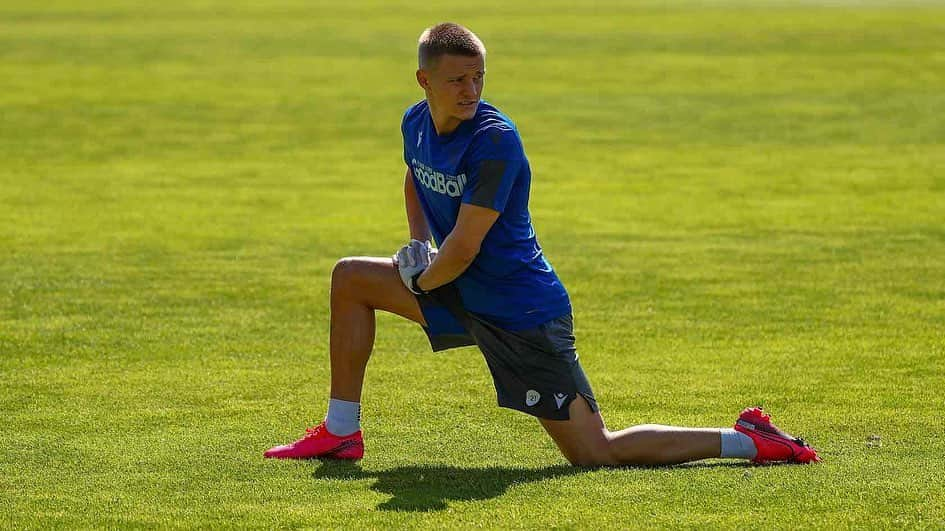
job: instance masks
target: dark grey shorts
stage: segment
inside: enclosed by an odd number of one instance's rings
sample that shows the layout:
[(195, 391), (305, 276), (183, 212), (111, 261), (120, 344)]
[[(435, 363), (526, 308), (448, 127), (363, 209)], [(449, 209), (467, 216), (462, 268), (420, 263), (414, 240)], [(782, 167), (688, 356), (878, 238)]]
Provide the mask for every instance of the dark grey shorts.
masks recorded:
[(493, 378), (499, 405), (542, 418), (556, 420), (569, 420), (568, 407), (578, 394), (584, 397), (592, 411), (598, 411), (598, 407), (589, 382), (578, 360), (571, 313), (567, 314), (530, 329), (515, 331), (505, 330), (464, 309), (459, 293), (452, 283), (417, 297), (428, 326), (424, 329), (435, 352), (455, 347), (477, 345), (483, 354)]

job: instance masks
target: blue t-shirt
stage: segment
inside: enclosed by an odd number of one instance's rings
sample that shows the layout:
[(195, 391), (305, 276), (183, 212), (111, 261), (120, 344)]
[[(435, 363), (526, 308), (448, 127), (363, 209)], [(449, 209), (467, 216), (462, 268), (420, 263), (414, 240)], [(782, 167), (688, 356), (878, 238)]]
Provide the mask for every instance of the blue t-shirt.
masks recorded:
[(436, 243), (440, 245), (455, 226), (461, 204), (466, 203), (489, 208), (501, 213), (486, 235), (476, 259), (454, 282), (459, 290), (465, 309), (502, 328), (513, 330), (532, 328), (572, 311), (568, 294), (538, 244), (527, 206), (531, 179), (530, 168), (517, 130), (510, 119), (484, 100), (480, 102), (474, 118), (462, 122), (453, 133), (437, 136), (427, 102), (423, 100), (408, 109), (403, 117), (404, 159), (411, 170), (421, 206)]

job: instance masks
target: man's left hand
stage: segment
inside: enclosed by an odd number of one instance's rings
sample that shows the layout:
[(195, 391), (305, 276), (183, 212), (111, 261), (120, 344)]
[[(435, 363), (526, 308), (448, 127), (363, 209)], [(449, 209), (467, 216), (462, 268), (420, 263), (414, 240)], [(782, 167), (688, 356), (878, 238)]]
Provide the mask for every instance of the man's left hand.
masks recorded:
[(416, 294), (421, 294), (424, 292), (416, 286), (415, 278), (428, 268), (433, 259), (436, 255), (436, 250), (432, 248), (428, 242), (422, 242), (418, 240), (411, 240), (411, 242), (400, 249), (393, 258), (394, 263), (398, 268), (403, 283), (410, 291)]

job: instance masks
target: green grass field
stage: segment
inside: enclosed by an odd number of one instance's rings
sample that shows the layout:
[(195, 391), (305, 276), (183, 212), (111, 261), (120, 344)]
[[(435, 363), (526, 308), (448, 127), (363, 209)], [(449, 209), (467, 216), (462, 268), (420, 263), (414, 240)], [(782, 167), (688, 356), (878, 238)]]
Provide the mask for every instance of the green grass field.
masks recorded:
[[(945, 4), (673, 3), (476, 2), (457, 9), (455, 3), (167, 2), (4, 2), (0, 12), (0, 527), (451, 527), (526, 528), (747, 527), (752, 528), (945, 527), (945, 47)], [(432, 354), (420, 328), (382, 314), (363, 401), (368, 454), (359, 466), (263, 460), (263, 449), (295, 438), (324, 414), (328, 389), (328, 277), (335, 260), (348, 255), (390, 255), (408, 238), (403, 210), (400, 117), (422, 95), (413, 79), (416, 37), (424, 27), (443, 20), (458, 20), (479, 33), (490, 50), (485, 97), (517, 120), (534, 172), (531, 209), (541, 243), (572, 295), (579, 350), (611, 429), (644, 422), (728, 427), (743, 406), (762, 403), (784, 427), (819, 447), (826, 462), (815, 466), (750, 467), (730, 460), (659, 469), (582, 470), (570, 468), (532, 418), (497, 407), (486, 365), (475, 348)]]

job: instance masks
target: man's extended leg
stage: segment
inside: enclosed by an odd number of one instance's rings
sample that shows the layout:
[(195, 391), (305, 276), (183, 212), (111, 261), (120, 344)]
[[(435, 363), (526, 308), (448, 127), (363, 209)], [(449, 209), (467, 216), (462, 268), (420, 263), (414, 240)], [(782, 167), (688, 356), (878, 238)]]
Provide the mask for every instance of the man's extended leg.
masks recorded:
[(272, 448), (265, 452), (265, 457), (295, 459), (315, 457), (358, 459), (363, 456), (363, 443), (359, 425), (360, 399), (365, 369), (372, 351), (375, 337), (375, 310), (385, 310), (427, 326), (415, 296), (406, 289), (395, 266), (390, 258), (355, 257), (339, 260), (332, 273), (330, 304), (331, 308), (330, 325), (331, 395), (326, 421), (313, 428), (309, 428), (303, 438), (293, 443)]
[[(815, 462), (821, 460), (816, 452), (802, 440), (785, 433), (770, 423), (770, 418), (759, 408), (748, 408), (742, 412), (734, 429), (686, 428), (650, 424), (634, 426), (617, 432), (608, 432), (599, 412), (593, 412), (580, 394), (569, 406), (570, 420), (562, 421), (538, 419), (571, 464), (586, 466), (627, 465), (667, 465), (717, 457), (739, 457), (751, 459), (755, 462), (785, 461), (799, 463)], [(728, 438), (729, 455), (723, 455), (723, 439)]]
[(643, 465), (672, 464), (720, 456), (720, 429), (681, 428), (657, 425), (641, 425), (609, 433), (599, 412), (593, 412), (580, 394), (569, 407), (570, 420), (563, 421), (539, 419), (542, 425), (551, 436), (567, 459), (573, 464), (585, 466), (630, 464)]

